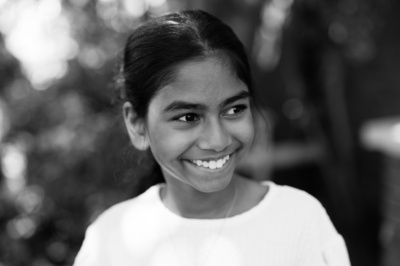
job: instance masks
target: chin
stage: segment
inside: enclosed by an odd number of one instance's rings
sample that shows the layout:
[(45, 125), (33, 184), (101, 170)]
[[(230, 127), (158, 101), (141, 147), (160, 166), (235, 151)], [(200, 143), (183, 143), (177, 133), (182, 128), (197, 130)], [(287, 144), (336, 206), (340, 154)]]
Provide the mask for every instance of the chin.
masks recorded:
[(227, 178), (224, 180), (214, 180), (207, 184), (198, 184), (197, 186), (193, 186), (195, 189), (203, 193), (213, 193), (221, 191), (227, 188), (231, 181), (232, 181), (232, 176), (231, 178)]

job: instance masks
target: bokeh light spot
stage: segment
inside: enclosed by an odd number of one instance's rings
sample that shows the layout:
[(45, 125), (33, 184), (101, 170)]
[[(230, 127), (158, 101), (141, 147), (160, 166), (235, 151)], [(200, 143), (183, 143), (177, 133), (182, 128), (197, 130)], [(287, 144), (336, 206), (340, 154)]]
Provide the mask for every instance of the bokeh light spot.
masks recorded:
[(32, 236), (34, 233), (36, 229), (36, 222), (29, 217), (25, 216), (20, 216), (10, 220), (7, 224), (7, 232), (11, 238), (16, 239), (24, 238), (28, 238)]
[(21, 149), (20, 150), (17, 146), (11, 145), (9, 145), (4, 148), (3, 152), (2, 163), (2, 169), (4, 174), (6, 178), (11, 179), (18, 179), (22, 176), (23, 176), (25, 171), (27, 162), (26, 161), (25, 155)]
[(329, 28), (329, 36), (334, 42), (339, 43), (341, 44), (346, 42), (348, 39), (348, 34), (347, 30), (342, 23), (335, 22), (331, 24)]
[(58, 241), (54, 241), (48, 245), (46, 250), (49, 257), (56, 261), (61, 261), (65, 259), (67, 255), (68, 249), (65, 243)]
[(137, 17), (141, 17), (146, 11), (147, 9), (147, 2), (144, 0), (134, 0), (136, 1), (129, 0), (125, 0), (124, 3), (125, 8), (128, 13), (134, 17), (139, 18)]
[(16, 1), (9, 5), (1, 13), (1, 17), (7, 17), (0, 20), (0, 30), (5, 34), (5, 44), (7, 48), (21, 63), (26, 76), (31, 81), (34, 88), (39, 89), (44, 89), (48, 88), (52, 81), (62, 77), (68, 72), (67, 61), (75, 57), (79, 48), (76, 42), (71, 36), (70, 22), (63, 13), (60, 0), (43, 0), (37, 1), (27, 0), (25, 1)]
[(82, 65), (87, 67), (96, 69), (99, 68), (104, 65), (105, 61), (105, 56), (103, 52), (100, 49), (92, 47), (87, 48), (83, 49), (79, 55), (78, 59)]
[(166, 4), (166, 0), (147, 0), (148, 3), (150, 7), (156, 7), (154, 8), (160, 7), (165, 4)]
[(32, 213), (36, 212), (42, 208), (44, 197), (44, 192), (42, 188), (38, 186), (30, 186), (26, 188), (25, 189), (25, 190), (21, 192), (16, 201), (21, 210), (26, 213)]
[(283, 105), (282, 110), (285, 116), (289, 119), (293, 120), (298, 119), (303, 115), (304, 109), (303, 104), (297, 99), (288, 99)]

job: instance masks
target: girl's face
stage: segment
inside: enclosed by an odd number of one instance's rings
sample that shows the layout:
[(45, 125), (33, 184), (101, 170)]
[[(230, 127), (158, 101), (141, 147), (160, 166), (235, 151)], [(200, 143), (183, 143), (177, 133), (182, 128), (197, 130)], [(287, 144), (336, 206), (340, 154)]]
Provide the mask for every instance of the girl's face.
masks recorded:
[(224, 189), (232, 179), (236, 167), (239, 161), (246, 153), (250, 147), (254, 136), (254, 129), (248, 89), (224, 64), (217, 60), (210, 58), (203, 61), (195, 61), (183, 64), (178, 69), (176, 79), (171, 83), (161, 89), (150, 102), (146, 123), (146, 137), (155, 158), (160, 165), (166, 181), (170, 185), (187, 188), (193, 188), (202, 192), (215, 192)]

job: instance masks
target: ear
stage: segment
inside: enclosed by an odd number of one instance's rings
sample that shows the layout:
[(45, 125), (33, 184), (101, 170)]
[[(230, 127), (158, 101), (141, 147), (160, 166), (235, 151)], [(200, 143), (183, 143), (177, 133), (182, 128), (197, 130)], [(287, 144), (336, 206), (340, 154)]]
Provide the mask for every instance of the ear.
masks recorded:
[(136, 112), (134, 111), (131, 103), (125, 102), (123, 106), (123, 115), (126, 128), (130, 138), (131, 142), (136, 149), (144, 151), (149, 147), (149, 142), (147, 136), (146, 128), (144, 119), (137, 116)]

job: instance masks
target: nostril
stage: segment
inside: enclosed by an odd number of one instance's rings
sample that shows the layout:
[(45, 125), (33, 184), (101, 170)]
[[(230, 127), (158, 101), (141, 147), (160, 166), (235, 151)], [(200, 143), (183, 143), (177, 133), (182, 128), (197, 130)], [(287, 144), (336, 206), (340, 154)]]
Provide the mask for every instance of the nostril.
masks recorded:
[(199, 141), (199, 144), (200, 148), (205, 149), (213, 150), (217, 152), (221, 152), (221, 151), (225, 150), (226, 147), (229, 146), (230, 142), (229, 137), (210, 136), (209, 138), (203, 137), (201, 141)]

